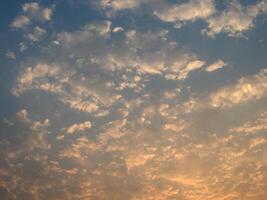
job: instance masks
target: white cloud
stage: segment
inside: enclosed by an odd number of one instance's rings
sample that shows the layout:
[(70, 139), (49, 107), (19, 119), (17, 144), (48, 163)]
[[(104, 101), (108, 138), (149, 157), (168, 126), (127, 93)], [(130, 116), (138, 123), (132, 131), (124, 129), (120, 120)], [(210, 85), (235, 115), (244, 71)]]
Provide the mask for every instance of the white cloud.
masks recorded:
[(207, 62), (199, 60), (198, 60), (195, 60), (191, 61), (187, 64), (185, 68), (180, 71), (179, 74), (178, 79), (183, 80), (187, 78), (189, 73), (192, 71), (193, 71), (200, 68)]
[(210, 65), (206, 67), (206, 71), (211, 72), (215, 71), (224, 67), (228, 64), (223, 61), (224, 60), (219, 59), (219, 60)]
[(211, 95), (210, 100), (211, 98), (211, 105), (214, 107), (231, 107), (231, 106), (236, 104), (245, 103), (252, 100), (256, 100), (261, 98), (267, 94), (267, 79), (266, 70), (262, 70), (260, 73), (250, 77), (241, 78), (236, 84), (223, 88)]
[(100, 3), (103, 7), (107, 8), (110, 7), (115, 10), (132, 9), (136, 8), (137, 7), (141, 4), (142, 0), (101, 0)]
[[(10, 199), (16, 199), (16, 195), (34, 199), (41, 199), (45, 196), (50, 199), (128, 199), (137, 200), (158, 199), (203, 199), (207, 200), (222, 199), (234, 200), (242, 198), (265, 199), (266, 194), (266, 139), (264, 133), (267, 129), (266, 124), (266, 113), (256, 120), (236, 128), (234, 133), (228, 130), (231, 122), (238, 123), (240, 114), (225, 120), (235, 109), (228, 110), (222, 109), (263, 98), (267, 93), (267, 77), (265, 69), (253, 76), (245, 77), (233, 84), (224, 86), (210, 95), (205, 87), (202, 91), (189, 86), (200, 81), (185, 81), (191, 72), (205, 70), (211, 72), (223, 67), (226, 63), (220, 59), (208, 66), (204, 60), (175, 42), (167, 30), (159, 29), (147, 30), (143, 27), (122, 31), (117, 27), (113, 27), (110, 21), (100, 21), (91, 23), (76, 31), (60, 33), (51, 38), (51, 42), (41, 49), (42, 56), (35, 52), (33, 57), (29, 54), (21, 68), (12, 91), (20, 103), (30, 110), (23, 109), (17, 113), (14, 122), (0, 122), (0, 133), (9, 137), (0, 140), (1, 164), (0, 170), (1, 194), (4, 190), (13, 195)], [(186, 19), (181, 13), (177, 14), (186, 21), (205, 18), (197, 12)], [(25, 12), (32, 13), (39, 9), (39, 4), (25, 5)], [(117, 3), (117, 9), (124, 9), (130, 1), (112, 1)], [(34, 34), (29, 38), (35, 42), (42, 38), (41, 34)], [(202, 4), (196, 1), (177, 5), (172, 1), (174, 6)], [(248, 113), (254, 109), (250, 108), (241, 112)], [(255, 196), (255, 192), (261, 191), (261, 196)], [(33, 119), (29, 119), (29, 113), (34, 115)], [(216, 131), (217, 126), (226, 127)], [(15, 132), (19, 137), (9, 136)], [(168, 77), (174, 80), (167, 80), (163, 78)], [(78, 134), (87, 132), (91, 134)]]
[(32, 2), (30, 3), (26, 3), (22, 5), (22, 8), (23, 12), (27, 12), (34, 13), (38, 12), (40, 8), (39, 4), (36, 2)]
[(15, 53), (11, 51), (7, 51), (5, 54), (6, 57), (10, 59), (15, 60), (16, 58), (16, 57)]
[(53, 11), (51, 8), (44, 8), (41, 13), (41, 18), (45, 21), (50, 21), (52, 19)]
[(12, 22), (11, 27), (17, 28), (21, 28), (25, 27), (31, 23), (29, 18), (27, 16), (21, 15), (17, 17), (16, 17), (14, 21)]
[[(47, 83), (44, 83), (45, 85), (42, 86), (42, 78), (45, 77), (53, 77), (58, 76), (59, 70), (58, 66), (54, 65), (52, 66), (48, 66), (50, 65), (39, 63), (41, 64), (37, 64), (34, 68), (30, 67), (26, 68), (17, 78), (17, 82), (15, 87), (13, 88), (12, 93), (17, 96), (24, 92), (25, 90), (37, 88), (45, 87), (46, 84)], [(37, 83), (39, 82), (35, 82), (39, 80), (41, 82)], [(57, 89), (60, 90), (60, 88)]]
[(245, 7), (240, 4), (239, 1), (235, 0), (231, 1), (226, 10), (219, 14), (217, 14), (207, 19), (208, 27), (208, 29), (204, 30), (208, 36), (213, 37), (217, 34), (224, 32), (233, 37), (242, 36), (243, 32), (244, 32), (250, 29), (254, 26), (254, 19), (261, 13), (266, 11), (266, 3), (264, 0), (254, 5)]
[(28, 111), (25, 109), (22, 110), (16, 113), (16, 115), (19, 119), (20, 121), (28, 123), (28, 122), (32, 122), (31, 121), (28, 116)]
[(82, 78), (78, 75), (71, 69), (66, 65), (54, 64), (49, 64), (39, 63), (32, 67), (26, 67), (20, 74), (17, 78), (15, 86), (12, 89), (12, 93), (17, 96), (19, 96), (25, 92), (31, 90), (38, 90), (54, 94), (59, 100), (61, 102), (69, 106), (70, 108), (89, 113), (96, 112), (101, 106), (105, 106), (109, 107), (121, 97), (114, 92), (114, 88), (110, 88), (105, 79), (102, 83), (96, 82), (96, 78), (88, 77), (84, 77)]
[(267, 112), (263, 112), (256, 120), (247, 122), (238, 127), (233, 128), (230, 130), (234, 132), (243, 133), (252, 134), (267, 130)]
[(189, 0), (191, 1), (185, 3), (172, 5), (164, 5), (160, 8), (155, 10), (154, 13), (157, 16), (162, 20), (167, 22), (188, 21), (194, 21), (197, 19), (205, 19), (212, 15), (215, 11), (215, 8), (213, 0), (200, 0), (202, 1), (196, 0)]
[(81, 111), (90, 113), (95, 112), (99, 109), (99, 107), (96, 102), (90, 101), (83, 101), (79, 99), (73, 99), (67, 100), (69, 99), (63, 99), (63, 102), (70, 105), (71, 108)]
[[(110, 44), (110, 39), (112, 38), (111, 29), (111, 21), (103, 21), (101, 22), (96, 22), (85, 25), (82, 30), (68, 33), (64, 32), (59, 34), (57, 39), (67, 52), (76, 57), (84, 59), (85, 62), (110, 70), (120, 70), (128, 68), (133, 68), (144, 74), (161, 74), (165, 72), (170, 73), (181, 74), (178, 76), (184, 76), (179, 79), (185, 79), (189, 72), (202, 66), (204, 63), (194, 62), (197, 58), (197, 56), (184, 50), (178, 50), (177, 44), (168, 38), (168, 31), (161, 29), (157, 31), (140, 32), (136, 30), (129, 30), (122, 33), (121, 38), (114, 39), (112, 44)], [(194, 66), (198, 64), (201, 66)], [(183, 70), (182, 73), (178, 71)], [(93, 48), (87, 48), (88, 46)]]
[(178, 133), (189, 127), (189, 124), (186, 122), (181, 120), (177, 122), (177, 120), (175, 120), (174, 123), (169, 123), (165, 124), (163, 128), (168, 131), (172, 131), (176, 133)]
[(121, 27), (115, 27), (113, 30), (113, 32), (116, 32), (114, 33), (119, 32), (123, 32), (125, 30)]
[(27, 33), (27, 38), (32, 41), (34, 42), (38, 42), (39, 41), (45, 36), (46, 32), (45, 30), (38, 26), (36, 26), (33, 30), (33, 32), (28, 34)]
[(254, 148), (258, 146), (266, 143), (267, 141), (265, 138), (255, 138), (251, 140), (250, 143), (249, 148), (251, 148), (249, 149)]
[(98, 3), (108, 12), (110, 11), (106, 9), (111, 9), (116, 12), (126, 9), (135, 9), (139, 7), (144, 4), (149, 6), (152, 10), (154, 14), (162, 20), (169, 22), (190, 21), (194, 21), (197, 19), (205, 19), (211, 15), (215, 12), (215, 8), (213, 0), (204, 0), (200, 1), (196, 0), (189, 0), (188, 2), (182, 3), (171, 4), (166, 1), (152, 0), (102, 0)]
[(51, 7), (44, 7), (39, 5), (39, 3), (35, 2), (31, 2), (33, 3), (26, 3), (22, 4), (22, 13), (16, 17), (13, 21), (10, 26), (14, 28), (25, 28), (35, 22), (43, 22), (50, 21), (52, 17), (53, 12), (53, 8)]
[(66, 148), (61, 151), (59, 155), (60, 158), (69, 158), (73, 159), (84, 160), (88, 158), (89, 154), (96, 153), (96, 151), (100, 150), (101, 149), (101, 145), (92, 140), (90, 140), (85, 137), (80, 137), (69, 147)]
[(104, 10), (106, 10), (108, 16), (111, 9), (116, 12), (121, 10), (128, 9), (135, 9), (143, 5), (149, 6), (154, 15), (158, 17), (161, 20), (167, 22), (171, 22), (175, 24), (174, 26), (180, 28), (188, 21), (194, 21), (200, 19), (205, 21), (209, 26), (201, 31), (211, 37), (214, 37), (218, 34), (223, 32), (227, 34), (232, 37), (236, 37), (243, 36), (243, 32), (253, 28), (255, 18), (261, 14), (267, 12), (266, 0), (262, 0), (252, 5), (247, 6), (243, 6), (238, 0), (229, 1), (226, 5), (226, 9), (222, 11), (216, 9), (214, 0), (190, 0), (185, 2), (173, 3), (168, 3), (167, 1), (163, 1), (155, 0), (156, 1), (148, 0), (101, 0), (100, 4)]
[(75, 133), (84, 131), (91, 128), (92, 125), (90, 121), (85, 121), (85, 122), (77, 124), (74, 124), (67, 128), (66, 131), (68, 134), (73, 134)]
[[(111, 27), (111, 21), (104, 21), (102, 22), (96, 22), (85, 25), (82, 30), (73, 32), (72, 33), (64, 32), (58, 34), (58, 41), (63, 45), (68, 48), (74, 48), (81, 43), (85, 42), (86, 40), (89, 44), (90, 43), (96, 42), (93, 40), (97, 39), (98, 36), (99, 38), (99, 40), (103, 40), (103, 38), (105, 38), (109, 36)], [(98, 48), (98, 46), (95, 47)]]

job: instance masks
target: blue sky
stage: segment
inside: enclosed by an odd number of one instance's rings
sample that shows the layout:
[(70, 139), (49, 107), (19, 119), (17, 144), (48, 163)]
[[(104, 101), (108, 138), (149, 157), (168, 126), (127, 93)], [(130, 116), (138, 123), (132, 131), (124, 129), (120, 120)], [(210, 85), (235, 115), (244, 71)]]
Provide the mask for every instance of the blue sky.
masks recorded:
[(267, 135), (267, 47), (266, 34), (267, 1), (229, 0), (225, 1), (209, 0), (76, 0), (19, 1), (12, 0), (0, 3), (0, 58), (1, 62), (0, 87), (0, 196), (7, 200), (22, 199), (118, 200), (203, 200), (265, 200), (267, 196)]

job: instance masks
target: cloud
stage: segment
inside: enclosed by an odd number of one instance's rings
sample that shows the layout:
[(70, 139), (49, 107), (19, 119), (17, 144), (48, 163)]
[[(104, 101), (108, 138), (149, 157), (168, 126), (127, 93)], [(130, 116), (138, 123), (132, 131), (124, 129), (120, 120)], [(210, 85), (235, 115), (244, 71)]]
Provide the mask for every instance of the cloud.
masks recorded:
[(115, 10), (132, 9), (137, 7), (141, 4), (142, 0), (102, 0), (101, 2), (102, 6), (107, 7), (111, 7)]
[(16, 114), (19, 119), (20, 120), (24, 122), (31, 122), (31, 121), (28, 116), (28, 113), (26, 109), (24, 109), (20, 111), (16, 113)]
[(52, 18), (53, 13), (53, 9), (49, 8), (44, 8), (41, 12), (42, 19), (45, 21), (50, 21)]
[[(22, 63), (11, 91), (16, 97), (20, 105), (27, 105), (27, 109), (22, 109), (16, 113), (14, 118), (0, 120), (0, 162), (3, 163), (0, 167), (1, 194), (3, 190), (14, 199), (19, 196), (36, 199), (145, 199), (186, 199), (190, 200), (201, 199), (209, 200), (224, 199), (234, 200), (242, 198), (257, 199), (266, 199), (266, 158), (266, 138), (263, 133), (266, 129), (266, 113), (255, 120), (250, 118), (252, 107), (248, 102), (254, 102), (265, 97), (267, 90), (266, 69), (257, 74), (244, 77), (232, 84), (223, 86), (215, 91), (198, 91), (203, 85), (196, 85), (197, 81), (188, 79), (191, 73), (197, 71), (212, 72), (227, 65), (224, 61), (218, 60), (210, 65), (200, 57), (178, 43), (169, 31), (161, 28), (133, 27), (122, 30), (114, 25), (110, 20), (90, 22), (79, 29), (57, 33), (41, 48), (41, 54), (28, 55)], [(201, 14), (195, 7), (201, 8), (205, 5), (199, 1), (189, 1), (185, 3), (173, 3), (173, 7), (183, 7), (195, 13), (187, 18), (183, 13), (172, 13), (175, 21), (193, 21), (199, 19), (209, 19), (210, 15)], [(100, 1), (117, 10), (137, 8), (132, 1)], [(235, 106), (243, 104), (251, 108), (243, 111), (250, 122), (228, 129), (244, 119), (234, 112)], [(23, 9), (29, 14), (39, 9), (39, 4), (30, 4)], [(41, 40), (43, 36), (38, 37), (40, 30), (29, 38), (32, 42)], [(168, 6), (161, 8), (172, 8)]]
[(164, 6), (154, 11), (154, 15), (158, 16), (161, 20), (168, 22), (190, 21), (194, 21), (198, 19), (205, 19), (212, 15), (216, 10), (214, 4), (213, 0), (204, 0), (200, 1), (194, 0), (190, 0), (189, 2), (172, 5), (162, 5)]
[(136, 9), (144, 5), (150, 8), (150, 11), (161, 20), (165, 22), (169, 22), (174, 23), (174, 27), (180, 28), (188, 22), (193, 22), (199, 19), (207, 23), (208, 27), (203, 29), (202, 32), (203, 33), (210, 37), (214, 37), (220, 33), (225, 33), (231, 37), (239, 37), (243, 36), (243, 33), (253, 28), (255, 19), (264, 12), (265, 14), (267, 10), (266, 1), (264, 0), (259, 1), (254, 4), (246, 6), (242, 5), (238, 0), (231, 1), (226, 3), (226, 8), (222, 10), (216, 9), (215, 0), (204, 0), (200, 1), (196, 0), (190, 0), (185, 2), (169, 3), (171, 2), (144, 0), (129, 0), (125, 1), (119, 0), (102, 0), (99, 4), (105, 11), (108, 16), (110, 16), (110, 10), (115, 13), (119, 11), (127, 9), (130, 10)]
[(101, 149), (101, 145), (96, 143), (95, 141), (90, 140), (85, 137), (81, 137), (77, 139), (71, 146), (64, 149), (59, 153), (59, 157), (63, 159), (63, 158), (76, 159), (81, 160), (85, 160), (87, 159), (89, 155), (87, 154), (92, 154)]
[(183, 80), (187, 78), (189, 73), (192, 71), (193, 71), (202, 67), (205, 63), (204, 61), (198, 60), (194, 60), (196, 61), (192, 61), (187, 64), (185, 68), (180, 71), (179, 74), (178, 79), (182, 79)]
[(92, 125), (90, 121), (85, 121), (85, 122), (78, 124), (74, 124), (67, 128), (66, 127), (66, 132), (69, 134), (73, 134), (78, 132), (82, 132), (86, 130), (86, 129), (90, 129)]
[(7, 51), (5, 55), (7, 58), (14, 60), (16, 59), (16, 57), (15, 53), (11, 51)]
[(45, 90), (55, 91), (59, 91), (61, 90), (60, 86), (53, 85), (49, 85), (45, 83), (42, 83), (42, 78), (49, 77), (54, 77), (59, 76), (59, 67), (55, 65), (49, 66), (50, 65), (39, 63), (41, 64), (37, 64), (34, 68), (30, 67), (25, 68), (21, 74), (17, 77), (17, 80), (16, 87), (13, 88), (12, 92), (14, 95), (18, 95), (22, 93), (24, 90), (38, 88)]
[(266, 143), (267, 141), (265, 138), (254, 138), (256, 139), (252, 139), (252, 142), (251, 140), (249, 148), (252, 149), (250, 148), (255, 148), (255, 147)]
[(30, 3), (26, 3), (22, 4), (22, 10), (21, 14), (16, 17), (13, 21), (10, 26), (13, 28), (25, 28), (35, 22), (43, 22), (50, 21), (52, 17), (53, 11), (53, 7), (47, 8), (49, 7), (43, 7), (36, 2), (32, 2)]
[(165, 130), (174, 131), (172, 132), (178, 133), (185, 129), (189, 126), (187, 122), (183, 121), (178, 121), (176, 119), (174, 124), (165, 124), (164, 127)]
[(54, 63), (48, 64), (43, 63), (39, 63), (32, 67), (25, 67), (17, 77), (16, 83), (12, 89), (12, 94), (19, 96), (25, 92), (33, 90), (37, 90), (52, 94), (56, 96), (58, 100), (73, 109), (84, 112), (93, 113), (97, 111), (103, 112), (103, 109), (100, 110), (100, 108), (109, 107), (118, 100), (121, 96), (114, 92), (114, 88), (111, 90), (110, 86), (103, 80), (102, 85), (95, 81), (97, 77), (82, 77), (73, 70), (66, 65), (58, 64)]
[(33, 30), (33, 32), (28, 34), (27, 33), (27, 38), (32, 41), (34, 42), (38, 42), (39, 41), (45, 36), (46, 32), (45, 30), (38, 26), (36, 26)]
[(267, 130), (267, 112), (263, 112), (255, 121), (246, 122), (246, 123), (238, 127), (232, 128), (231, 131), (241, 133), (252, 134), (260, 132)]
[(197, 20), (203, 20), (208, 26), (200, 31), (213, 39), (218, 33), (225, 33), (231, 37), (244, 37), (244, 33), (254, 27), (254, 22), (256, 18), (267, 11), (266, 0), (257, 1), (255, 4), (245, 5), (241, 4), (239, 0), (230, 1), (225, 3), (225, 8), (217, 6), (215, 0), (203, 0), (201, 1), (195, 0), (172, 2), (155, 0), (157, 1), (145, 0), (129, 0), (125, 1), (119, 0), (102, 0), (97, 2), (93, 1), (96, 4), (103, 9), (103, 10), (109, 18), (114, 18), (117, 12), (125, 10), (132, 11), (139, 8), (139, 9), (144, 5), (145, 8), (150, 8), (146, 12), (151, 12), (163, 22), (170, 22), (174, 24), (174, 27), (178, 29), (184, 26), (189, 22), (193, 22)]
[(266, 12), (266, 2), (263, 0), (254, 5), (245, 7), (240, 4), (239, 1), (236, 0), (231, 2), (228, 6), (226, 10), (219, 14), (217, 14), (211, 17), (206, 20), (208, 24), (208, 28), (203, 31), (204, 32), (209, 36), (211, 37), (215, 37), (215, 35), (223, 32), (227, 34), (232, 37), (235, 37), (242, 36), (243, 32), (247, 31), (252, 28), (253, 28), (254, 24), (254, 20), (257, 16), (263, 12)]
[(265, 96), (267, 91), (267, 83), (266, 70), (262, 70), (257, 74), (253, 76), (249, 77), (242, 78), (235, 84), (234, 85), (223, 88), (211, 95), (210, 99), (211, 101), (211, 105), (214, 107), (230, 107), (236, 104), (245, 103), (249, 101), (256, 100), (261, 98)]
[[(196, 55), (185, 50), (178, 50), (177, 44), (168, 37), (168, 31), (164, 30), (160, 30), (153, 32), (150, 31), (146, 32), (140, 32), (136, 30), (125, 30), (119, 39), (112, 36), (111, 31), (111, 27), (112, 25), (110, 21), (104, 21), (100, 22), (96, 22), (85, 25), (82, 30), (69, 33), (65, 32), (58, 34), (58, 40), (66, 52), (80, 59), (84, 59), (84, 62), (88, 64), (109, 70), (122, 70), (128, 68), (133, 68), (144, 74), (155, 74), (172, 73), (181, 80), (186, 79), (190, 71), (196, 70), (197, 69), (204, 65), (204, 61), (198, 60)], [(87, 46), (95, 46), (93, 48), (88, 49)], [(112, 44), (110, 44), (110, 39), (114, 39)]]
[(11, 27), (18, 28), (22, 28), (30, 24), (30, 19), (26, 16), (23, 15), (16, 17), (16, 19), (12, 22)]
[(194, 21), (198, 19), (205, 19), (210, 16), (216, 11), (213, 0), (202, 0), (204, 1), (191, 0), (185, 3), (181, 3), (171, 4), (167, 2), (162, 1), (140, 0), (103, 0), (99, 3), (108, 14), (110, 8), (116, 12), (127, 9), (130, 10), (139, 8), (142, 4), (150, 7), (154, 15), (160, 19), (167, 22)]
[(215, 71), (224, 67), (228, 64), (223, 61), (224, 60), (219, 59), (219, 60), (210, 65), (206, 67), (206, 71), (211, 72)]
[(114, 33), (119, 32), (123, 32), (125, 30), (121, 27), (115, 27), (113, 30), (113, 32), (116, 32)]

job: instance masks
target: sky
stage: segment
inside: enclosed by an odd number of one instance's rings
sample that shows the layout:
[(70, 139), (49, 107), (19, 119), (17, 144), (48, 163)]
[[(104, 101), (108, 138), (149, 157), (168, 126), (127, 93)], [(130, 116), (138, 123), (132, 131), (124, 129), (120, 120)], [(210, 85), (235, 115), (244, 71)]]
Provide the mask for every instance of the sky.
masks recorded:
[(9, 0), (0, 2), (0, 167), (0, 197), (4, 200), (208, 200), (267, 200), (267, 5), (267, 0), (61, 0)]

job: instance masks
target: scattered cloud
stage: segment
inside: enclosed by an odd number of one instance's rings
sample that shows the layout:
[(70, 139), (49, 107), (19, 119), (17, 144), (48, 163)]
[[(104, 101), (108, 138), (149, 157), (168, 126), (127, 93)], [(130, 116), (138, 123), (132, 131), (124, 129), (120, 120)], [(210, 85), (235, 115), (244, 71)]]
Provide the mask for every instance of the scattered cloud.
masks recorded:
[(135, 8), (139, 6), (141, 4), (142, 0), (101, 0), (101, 5), (105, 7), (112, 7), (112, 9), (116, 10), (131, 9)]
[(188, 63), (186, 67), (179, 72), (179, 74), (178, 78), (181, 79), (186, 79), (188, 76), (189, 72), (190, 72), (197, 69), (201, 68), (205, 63), (206, 62), (199, 60), (195, 60), (197, 61), (192, 61)]
[(121, 27), (115, 27), (113, 30), (113, 32), (116, 32), (114, 33), (119, 32), (123, 32), (125, 30)]
[(39, 41), (45, 36), (46, 32), (45, 30), (38, 26), (36, 26), (33, 30), (33, 32), (28, 34), (27, 37), (28, 39), (34, 42), (38, 42)]
[(224, 67), (228, 64), (223, 61), (224, 60), (219, 59), (219, 60), (206, 67), (206, 71), (211, 72), (215, 71)]
[(207, 19), (208, 26), (209, 27), (203, 31), (209, 36), (214, 38), (216, 34), (223, 32), (224, 32), (229, 35), (229, 36), (234, 37), (242, 36), (244, 31), (245, 32), (254, 27), (254, 21), (257, 16), (263, 12), (266, 12), (267, 8), (266, 3), (266, 1), (260, 1), (257, 3), (251, 6), (244, 7), (239, 1), (236, 0), (231, 2), (230, 3), (226, 9), (221, 13), (215, 15)]
[(211, 105), (214, 107), (230, 107), (236, 104), (244, 103), (262, 98), (266, 95), (267, 88), (267, 84), (266, 70), (262, 70), (257, 74), (253, 76), (249, 77), (242, 78), (235, 84), (234, 85), (223, 88), (211, 95)]
[[(243, 56), (238, 46), (229, 43), (229, 48), (236, 48), (237, 55), (228, 56), (222, 51), (211, 52), (210, 44), (222, 45), (220, 39), (216, 38), (217, 34), (224, 33), (232, 37), (239, 37), (255, 26), (254, 19), (265, 12), (266, 0), (248, 4), (238, 1), (220, 2), (209, 0), (170, 1), (148, 0), (102, 0), (89, 2), (98, 6), (90, 15), (90, 22), (86, 21), (88, 15), (75, 15), (75, 26), (66, 19), (56, 16), (50, 28), (43, 23), (52, 21), (54, 7), (35, 2), (22, 4), (22, 11), (9, 26), (23, 30), (23, 39), (15, 50), (9, 46), (5, 56), (15, 60), (6, 63), (15, 63), (0, 79), (4, 86), (4, 93), (7, 87), (13, 96), (4, 98), (3, 117), (0, 121), (0, 196), (6, 199), (15, 199), (19, 197), (27, 199), (89, 199), (142, 200), (157, 199), (204, 200), (236, 199), (265, 200), (267, 183), (266, 157), (267, 153), (267, 119), (265, 98), (267, 97), (267, 71), (262, 67), (255, 75), (248, 75), (245, 70), (237, 67), (235, 76), (227, 76), (229, 72), (225, 69), (225, 74), (230, 80), (214, 79), (228, 63), (215, 57), (227, 58), (227, 62), (238, 63)], [(195, 54), (195, 44), (183, 44), (192, 36), (180, 34), (186, 23), (201, 21), (198, 25), (204, 28), (207, 35), (214, 38), (199, 36), (205, 38), (205, 51)], [(61, 9), (73, 9), (84, 5), (85, 1), (71, 1), (65, 6), (64, 2), (58, 2), (60, 15), (65, 16)], [(250, 67), (251, 72), (258, 68), (255, 64)], [(236, 56), (234, 62), (229, 57)], [(10, 105), (5, 103), (10, 99)], [(250, 59), (255, 60), (254, 54)], [(236, 81), (233, 77), (239, 77)]]
[(255, 121), (246, 122), (246, 123), (238, 127), (234, 128), (231, 129), (231, 131), (240, 133), (253, 134), (259, 132), (261, 132), (267, 130), (267, 112), (263, 112)]
[(11, 26), (15, 28), (21, 28), (26, 26), (30, 24), (30, 19), (26, 16), (22, 15), (17, 17), (16, 17), (14, 21), (12, 22)]
[(92, 125), (90, 121), (88, 121), (78, 124), (74, 124), (67, 128), (66, 131), (68, 134), (73, 134), (79, 132), (85, 131), (86, 129), (90, 129)]
[(127, 9), (129, 10), (136, 9), (144, 5), (148, 6), (155, 16), (156, 16), (161, 20), (165, 22), (169, 22), (174, 23), (174, 27), (179, 28), (183, 27), (187, 22), (193, 22), (197, 20), (202, 20), (207, 23), (207, 28), (202, 29), (202, 33), (214, 38), (217, 34), (221, 33), (225, 33), (231, 37), (243, 37), (245, 32), (253, 28), (255, 19), (260, 15), (267, 12), (266, 0), (259, 1), (254, 4), (245, 6), (238, 0), (227, 2), (225, 9), (217, 9), (216, 1), (212, 0), (204, 0), (200, 1), (196, 0), (191, 0), (184, 2), (178, 2), (174, 3), (168, 2), (145, 0), (129, 0), (125, 1), (117, 0), (102, 0), (99, 4), (106, 12), (109, 17), (110, 13), (110, 9), (115, 12)]
[(25, 28), (30, 25), (34, 22), (43, 22), (50, 21), (52, 17), (53, 11), (53, 7), (49, 7), (51, 8), (41, 6), (38, 2), (32, 2), (30, 3), (26, 3), (22, 4), (22, 10), (21, 14), (16, 17), (13, 21), (10, 26), (13, 28)]
[(6, 55), (7, 58), (14, 60), (16, 59), (16, 57), (15, 53), (11, 51), (7, 51), (5, 55)]
[(194, 0), (190, 0), (189, 2), (172, 5), (162, 5), (164, 6), (154, 11), (154, 15), (158, 16), (161, 20), (168, 22), (191, 21), (194, 21), (198, 19), (205, 19), (211, 16), (216, 10), (215, 11), (215, 6), (213, 0), (206, 0), (200, 1)]

